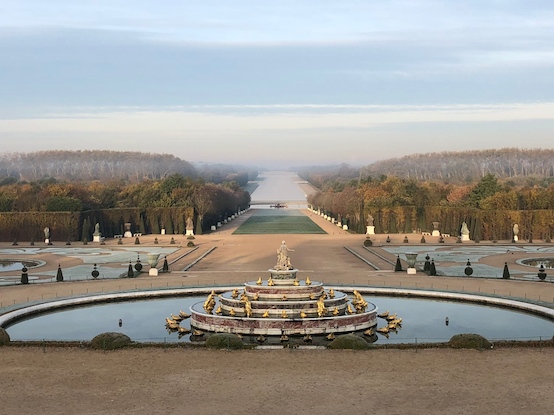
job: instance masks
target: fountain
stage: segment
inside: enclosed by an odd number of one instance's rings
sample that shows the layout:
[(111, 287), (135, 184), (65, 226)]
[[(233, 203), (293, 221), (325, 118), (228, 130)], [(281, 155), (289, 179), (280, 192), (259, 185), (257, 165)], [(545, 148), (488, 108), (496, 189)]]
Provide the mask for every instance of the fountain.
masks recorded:
[(291, 265), (288, 252), (292, 252), (283, 241), (277, 252), (277, 264), (269, 270), (269, 278), (263, 282), (261, 277), (256, 281), (246, 282), (242, 290), (237, 289), (217, 295), (213, 291), (204, 302), (195, 303), (191, 307), (191, 327), (200, 330), (250, 335), (266, 335), (270, 336), (323, 334), (346, 333), (374, 328), (377, 324), (377, 307), (367, 301), (355, 290), (353, 299), (348, 298), (347, 294), (330, 288), (326, 289), (322, 282), (312, 281), (307, 277), (301, 281), (297, 276), (298, 270)]

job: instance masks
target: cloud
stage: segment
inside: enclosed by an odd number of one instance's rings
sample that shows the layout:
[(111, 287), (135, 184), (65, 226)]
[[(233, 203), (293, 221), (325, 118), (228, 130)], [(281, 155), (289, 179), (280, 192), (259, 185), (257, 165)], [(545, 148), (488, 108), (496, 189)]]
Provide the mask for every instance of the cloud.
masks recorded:
[(22, 142), (27, 142), (27, 148), (40, 149), (105, 149), (171, 153), (190, 161), (232, 162), (270, 165), (274, 167), (287, 167), (293, 164), (329, 163), (346, 161), (355, 164), (365, 164), (380, 159), (418, 152), (504, 147), (548, 147), (548, 136), (554, 132), (554, 103), (534, 103), (536, 104), (419, 106), (298, 105), (258, 106), (211, 106), (200, 108), (168, 108), (157, 111), (132, 108), (91, 108), (86, 112), (53, 113), (44, 118), (0, 120), (0, 136), (7, 138), (3, 151), (20, 152)]

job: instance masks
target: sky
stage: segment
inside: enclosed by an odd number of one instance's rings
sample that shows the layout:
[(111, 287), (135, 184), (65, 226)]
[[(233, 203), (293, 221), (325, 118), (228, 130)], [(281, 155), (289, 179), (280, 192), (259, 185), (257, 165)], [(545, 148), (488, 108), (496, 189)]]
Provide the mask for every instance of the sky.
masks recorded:
[(0, 0), (0, 153), (52, 150), (111, 150), (169, 153), (191, 162), (244, 164), (270, 168), (345, 163), (358, 166), (384, 159), (418, 153), (514, 147), (525, 148), (552, 148), (554, 117), (554, 6), (553, 0), (207, 0), (110, 0), (86, 1), (64, 0)]

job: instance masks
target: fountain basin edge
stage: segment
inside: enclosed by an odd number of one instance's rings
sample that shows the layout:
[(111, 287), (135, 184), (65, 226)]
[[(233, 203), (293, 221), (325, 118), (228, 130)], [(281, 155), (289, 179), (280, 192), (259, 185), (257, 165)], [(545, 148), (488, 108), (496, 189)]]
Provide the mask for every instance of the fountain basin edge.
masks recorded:
[[(0, 314), (0, 327), (5, 328), (22, 319), (35, 315), (47, 313), (54, 310), (98, 303), (121, 302), (152, 298), (169, 297), (175, 297), (193, 294), (208, 294), (214, 289), (217, 293), (235, 289), (243, 289), (239, 284), (229, 286), (207, 287), (195, 287), (172, 289), (109, 293), (79, 297), (64, 298), (31, 305), (24, 305), (19, 308)], [(327, 288), (339, 289), (343, 291), (352, 292), (356, 290), (365, 295), (411, 297), (473, 303), (517, 310), (547, 318), (554, 321), (554, 309), (540, 305), (504, 298), (473, 294), (467, 294), (439, 291), (368, 287), (364, 286), (327, 286)]]

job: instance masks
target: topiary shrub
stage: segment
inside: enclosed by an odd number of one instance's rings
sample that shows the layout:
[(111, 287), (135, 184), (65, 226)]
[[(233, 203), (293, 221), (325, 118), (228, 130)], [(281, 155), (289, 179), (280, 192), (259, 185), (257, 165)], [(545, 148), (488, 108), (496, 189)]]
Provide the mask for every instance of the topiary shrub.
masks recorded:
[(362, 350), (366, 350), (371, 347), (366, 340), (359, 336), (351, 334), (337, 336), (333, 341), (329, 343), (327, 347), (330, 349), (341, 349)]
[(373, 242), (372, 241), (369, 237), (367, 237), (364, 242), (363, 245), (367, 247), (370, 246), (372, 246)]
[(493, 344), (481, 335), (468, 333), (455, 335), (449, 340), (449, 345), (454, 348), (471, 349), (476, 349), (480, 350), (485, 348), (488, 349), (492, 348)]
[(0, 328), (0, 346), (9, 344), (10, 342), (10, 337), (8, 333), (2, 328)]
[(187, 243), (187, 247), (193, 247), (195, 246), (194, 242), (190, 241)]
[(131, 344), (132, 340), (126, 335), (122, 333), (112, 332), (108, 332), (97, 335), (93, 338), (91, 342), (91, 347), (95, 349), (107, 350), (111, 350), (123, 348)]
[(212, 335), (207, 339), (205, 343), (206, 347), (217, 349), (243, 349), (243, 343), (241, 339), (237, 335), (228, 333), (217, 333)]
[(502, 278), (505, 279), (510, 279), (510, 274), (508, 266), (506, 262), (505, 262), (503, 270), (503, 274)]

